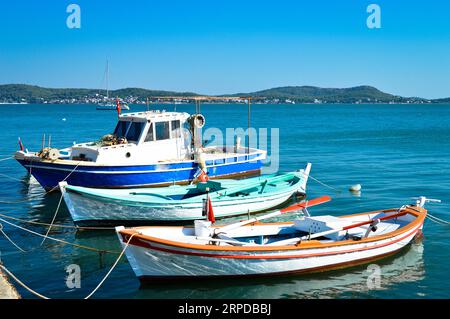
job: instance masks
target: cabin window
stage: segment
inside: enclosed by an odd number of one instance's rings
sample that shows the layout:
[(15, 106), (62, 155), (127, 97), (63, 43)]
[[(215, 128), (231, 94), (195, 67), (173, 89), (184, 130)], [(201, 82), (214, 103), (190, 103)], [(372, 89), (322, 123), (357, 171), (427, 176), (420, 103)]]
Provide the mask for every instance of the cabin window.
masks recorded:
[(131, 122), (127, 121), (119, 121), (114, 131), (114, 136), (115, 134), (118, 138), (125, 137), (126, 137), (127, 132), (129, 127), (130, 127)]
[(156, 140), (163, 140), (168, 139), (170, 138), (169, 123), (170, 122), (158, 122), (156, 123), (155, 124), (155, 130)]
[(171, 138), (177, 138), (181, 137), (180, 122), (179, 120), (173, 120), (175, 121), (171, 121)]
[(130, 126), (126, 135), (127, 140), (133, 142), (138, 142), (142, 132), (144, 125), (144, 123), (142, 122), (132, 122)]
[(145, 141), (146, 142), (150, 142), (154, 140), (153, 129), (153, 123), (151, 123), (146, 136)]

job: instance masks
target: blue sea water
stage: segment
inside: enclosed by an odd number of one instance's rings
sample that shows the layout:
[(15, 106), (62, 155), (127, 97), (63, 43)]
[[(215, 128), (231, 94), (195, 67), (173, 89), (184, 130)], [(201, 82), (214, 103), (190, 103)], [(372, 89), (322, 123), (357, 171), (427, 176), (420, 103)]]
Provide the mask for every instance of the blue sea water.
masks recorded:
[[(309, 182), (308, 197), (314, 197), (327, 194), (334, 198), (331, 202), (310, 210), (312, 214), (346, 214), (395, 207), (411, 202), (411, 197), (423, 195), (443, 200), (442, 204), (428, 204), (430, 214), (449, 220), (450, 186), (450, 105), (252, 105), (252, 126), (258, 128), (279, 128), (280, 156), (280, 171), (299, 169), (307, 162), (313, 163), (312, 176), (342, 191), (337, 192), (314, 181)], [(438, 225), (427, 219), (423, 241), (414, 243), (395, 256), (378, 261), (381, 277), (380, 285), (376, 288), (367, 284), (371, 272), (364, 266), (312, 275), (265, 279), (185, 282), (141, 286), (124, 257), (94, 296), (96, 298), (449, 298), (450, 294), (447, 265), (450, 261), (449, 226)], [(79, 298), (87, 296), (108, 271), (117, 256), (88, 251), (48, 240), (41, 245), (42, 239), (3, 223), (3, 228), (10, 238), (27, 252), (20, 252), (0, 235), (1, 260), (18, 278), (40, 293), (52, 298)], [(17, 140), (19, 135), (27, 149), (40, 150), (43, 134), (51, 134), (52, 146), (60, 148), (69, 146), (74, 142), (95, 140), (113, 129), (117, 116), (115, 112), (96, 111), (94, 105), (1, 105), (0, 160), (8, 158), (18, 147)], [(30, 180), (23, 168), (13, 160), (0, 161), (0, 213), (22, 219), (47, 223), (51, 221), (60, 197), (58, 193), (45, 194), (41, 187)], [(208, 128), (247, 127), (247, 106), (227, 105), (202, 105)], [(56, 228), (49, 234), (55, 238), (108, 250), (121, 250), (116, 235), (111, 231), (78, 231)], [(67, 289), (65, 267), (75, 263), (81, 267), (81, 288)], [(54, 223), (71, 225), (70, 217), (63, 203)], [(12, 221), (37, 232), (46, 233), (47, 227)], [(349, 185), (362, 183), (362, 193), (356, 196), (347, 191)], [(176, 105), (177, 111), (194, 112), (194, 105)], [(36, 298), (19, 286), (19, 293), (26, 298)], [(144, 110), (144, 106), (132, 106), (132, 110)], [(165, 105), (166, 110), (173, 110), (174, 105)]]

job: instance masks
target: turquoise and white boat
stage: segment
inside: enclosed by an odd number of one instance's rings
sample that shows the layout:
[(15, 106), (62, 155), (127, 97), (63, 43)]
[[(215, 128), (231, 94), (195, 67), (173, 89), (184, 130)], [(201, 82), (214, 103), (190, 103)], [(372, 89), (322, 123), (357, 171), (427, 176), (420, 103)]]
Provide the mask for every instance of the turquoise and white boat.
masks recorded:
[(65, 182), (58, 183), (74, 223), (79, 226), (138, 224), (145, 224), (150, 222), (181, 221), (204, 219), (203, 212), (204, 200), (208, 194), (211, 200), (215, 217), (220, 218), (258, 212), (270, 209), (286, 202), (295, 194), (304, 195), (311, 166), (309, 163), (306, 168), (298, 171), (275, 175), (266, 175), (240, 180), (223, 179), (185, 186), (175, 185), (167, 187), (155, 188), (109, 189), (89, 188), (69, 185)]

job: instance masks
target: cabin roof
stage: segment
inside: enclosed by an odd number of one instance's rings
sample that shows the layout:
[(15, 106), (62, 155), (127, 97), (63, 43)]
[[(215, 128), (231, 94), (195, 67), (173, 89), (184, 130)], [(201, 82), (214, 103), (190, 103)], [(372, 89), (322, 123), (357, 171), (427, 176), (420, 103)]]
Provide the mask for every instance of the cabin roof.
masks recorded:
[(164, 110), (153, 110), (149, 111), (139, 112), (124, 113), (120, 115), (120, 120), (133, 119), (141, 119), (157, 121), (166, 120), (180, 120), (185, 121), (189, 116), (189, 114), (185, 112), (167, 112)]

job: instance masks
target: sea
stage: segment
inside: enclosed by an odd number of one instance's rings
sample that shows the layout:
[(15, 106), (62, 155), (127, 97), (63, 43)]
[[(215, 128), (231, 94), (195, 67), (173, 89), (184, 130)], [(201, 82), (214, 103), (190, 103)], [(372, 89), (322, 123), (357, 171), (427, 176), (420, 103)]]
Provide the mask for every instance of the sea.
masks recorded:
[[(300, 169), (308, 162), (313, 164), (307, 192), (309, 198), (330, 194), (333, 201), (310, 209), (312, 215), (330, 214), (335, 216), (395, 207), (415, 202), (413, 198), (422, 195), (443, 201), (427, 204), (429, 214), (450, 222), (450, 105), (318, 104), (274, 105), (256, 104), (251, 106), (250, 126), (265, 129), (276, 137), (269, 147), (270, 164), (282, 172)], [(95, 105), (58, 105), (42, 104), (0, 105), (0, 222), (9, 240), (0, 233), (0, 257), (3, 264), (20, 280), (35, 291), (50, 298), (84, 298), (99, 284), (116, 260), (117, 255), (88, 250), (49, 239), (45, 240), (29, 232), (9, 225), (5, 221), (44, 235), (49, 229), (45, 226), (26, 222), (51, 223), (61, 196), (58, 192), (47, 194), (11, 156), (18, 148), (18, 136), (29, 151), (40, 150), (44, 133), (47, 141), (50, 135), (52, 147), (65, 148), (76, 142), (95, 141), (114, 129), (117, 118), (116, 111), (97, 111)], [(397, 254), (368, 265), (315, 274), (273, 278), (193, 281), (140, 284), (124, 256), (92, 298), (276, 298), (449, 298), (450, 294), (447, 265), (450, 261), (450, 226), (426, 220), (423, 238), (413, 243)], [(227, 128), (248, 128), (248, 106), (243, 104), (205, 104), (200, 107), (206, 119), (206, 128), (213, 127), (225, 132)], [(51, 228), (48, 236), (68, 242), (111, 251), (121, 251), (116, 234), (112, 230), (80, 231), (69, 228)], [(54, 224), (73, 225), (63, 201), (55, 219)], [(167, 105), (150, 105), (159, 109), (195, 112), (195, 105)], [(38, 298), (17, 284), (11, 278), (22, 298)], [(361, 184), (361, 193), (349, 192), (349, 186)], [(131, 105), (131, 111), (141, 111), (147, 109), (145, 105)], [(73, 269), (79, 270), (79, 281), (74, 282)], [(287, 221), (295, 217), (291, 215), (278, 218)], [(227, 223), (241, 218), (220, 221)]]

